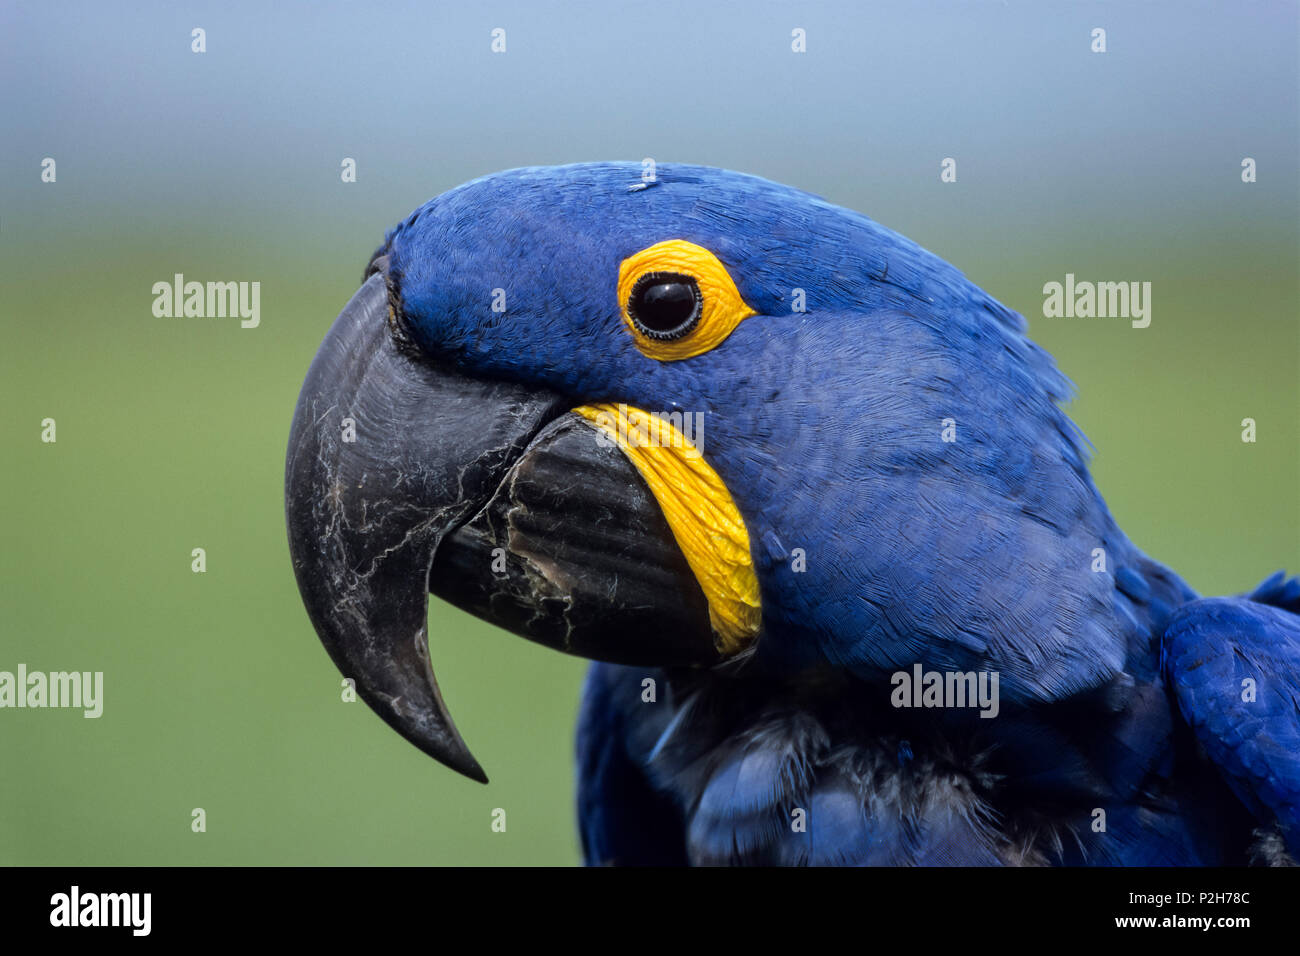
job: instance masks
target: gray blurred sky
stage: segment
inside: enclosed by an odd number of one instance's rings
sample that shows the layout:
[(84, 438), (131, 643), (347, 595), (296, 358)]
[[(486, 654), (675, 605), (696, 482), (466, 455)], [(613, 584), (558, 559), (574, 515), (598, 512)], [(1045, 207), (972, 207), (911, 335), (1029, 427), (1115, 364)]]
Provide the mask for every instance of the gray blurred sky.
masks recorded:
[[(0, 156), (6, 213), (32, 210), (40, 157), (55, 156), (69, 218), (130, 208), (138, 218), (231, 217), (275, 207), (285, 230), (337, 221), (339, 160), (356, 157), (365, 222), (390, 223), (427, 198), (470, 177), (517, 165), (649, 156), (738, 168), (815, 191), (934, 245), (955, 214), (991, 219), (993, 228), (1047, 223), (1138, 223), (1160, 215), (1192, 221), (1223, 201), (1242, 155), (1259, 160), (1261, 182), (1248, 198), (1262, 209), (1295, 198), (1297, 5), (1290, 3), (821, 3), (555, 2), (466, 4), (194, 3), (55, 3), (5, 1), (0, 42), (5, 131)], [(958, 158), (960, 194), (934, 188), (944, 156)], [(1109, 53), (1089, 52), (1093, 26), (1107, 29)], [(190, 53), (190, 28), (207, 29), (207, 53)], [(507, 54), (489, 52), (489, 31), (507, 29)], [(790, 30), (807, 29), (808, 53), (790, 53)]]

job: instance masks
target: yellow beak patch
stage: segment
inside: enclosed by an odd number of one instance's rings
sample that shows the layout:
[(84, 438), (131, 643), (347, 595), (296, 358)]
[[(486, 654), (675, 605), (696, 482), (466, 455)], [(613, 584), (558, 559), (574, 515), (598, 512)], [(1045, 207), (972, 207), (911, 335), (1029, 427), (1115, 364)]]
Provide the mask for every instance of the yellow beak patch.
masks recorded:
[(668, 420), (625, 405), (596, 404), (572, 409), (612, 438), (646, 481), (708, 602), (710, 619), (719, 651), (729, 655), (744, 649), (757, 636), (761, 622), (759, 587), (750, 552), (750, 542), (747, 528), (724, 482), (704, 460), (699, 450)]

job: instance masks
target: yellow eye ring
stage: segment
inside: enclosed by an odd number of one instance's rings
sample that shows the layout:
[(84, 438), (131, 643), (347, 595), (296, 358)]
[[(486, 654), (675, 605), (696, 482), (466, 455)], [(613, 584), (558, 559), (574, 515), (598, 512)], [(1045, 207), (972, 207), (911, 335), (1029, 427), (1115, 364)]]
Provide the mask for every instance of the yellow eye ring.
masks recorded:
[[(618, 295), (623, 318), (639, 350), (648, 357), (662, 361), (674, 361), (693, 357), (709, 351), (725, 340), (742, 320), (758, 313), (745, 303), (725, 267), (710, 250), (684, 240), (676, 239), (657, 243), (623, 260), (619, 270)], [(685, 333), (671, 340), (647, 335), (633, 318), (632, 298), (640, 280), (654, 274), (664, 274), (693, 279), (699, 294), (699, 313)]]

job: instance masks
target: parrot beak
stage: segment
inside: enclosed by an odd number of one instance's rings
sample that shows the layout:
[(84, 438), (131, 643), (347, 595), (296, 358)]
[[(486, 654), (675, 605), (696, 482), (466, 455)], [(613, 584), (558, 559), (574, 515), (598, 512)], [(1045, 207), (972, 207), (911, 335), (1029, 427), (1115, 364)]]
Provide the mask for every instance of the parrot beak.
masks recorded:
[(703, 666), (719, 661), (706, 600), (659, 508), (632, 465), (556, 393), (510, 383), (474, 379), (432, 362), (406, 338), (387, 279), (387, 261), (381, 257), (371, 264), (366, 281), (336, 319), (311, 365), (295, 410), (286, 463), (286, 512), (290, 551), (302, 599), (322, 644), (365, 702), (404, 737), (445, 765), (482, 783), (488, 779), (458, 732), (443, 702), (430, 661), (426, 625), (428, 592), (528, 638), (563, 651), (610, 662), (663, 666)]

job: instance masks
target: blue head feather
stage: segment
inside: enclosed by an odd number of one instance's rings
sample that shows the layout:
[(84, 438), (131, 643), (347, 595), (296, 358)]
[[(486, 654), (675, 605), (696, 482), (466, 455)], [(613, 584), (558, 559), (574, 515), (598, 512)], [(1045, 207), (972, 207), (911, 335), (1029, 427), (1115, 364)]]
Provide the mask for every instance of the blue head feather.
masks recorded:
[[(1190, 595), (1185, 586), (1141, 555), (1119, 532), (1087, 473), (1087, 444), (1059, 407), (1070, 388), (1049, 357), (1025, 337), (1025, 322), (940, 259), (860, 214), (761, 178), (705, 167), (661, 163), (655, 189), (638, 189), (640, 163), (603, 163), (513, 170), (473, 181), (428, 202), (388, 235), (388, 252), (412, 334), (425, 350), (475, 374), (545, 385), (581, 403), (622, 402), (651, 411), (703, 412), (705, 457), (726, 482), (748, 525), (765, 608), (757, 659), (771, 667), (833, 666), (867, 679), (920, 662), (930, 669), (999, 670), (1002, 694), (1015, 702), (1052, 699), (1104, 684), (1134, 655), (1145, 656), (1153, 625), (1151, 610)], [(757, 311), (713, 351), (684, 361), (660, 362), (639, 352), (621, 318), (616, 286), (621, 260), (668, 238), (686, 240), (711, 250), (725, 265), (745, 301)], [(1138, 585), (1154, 574), (1168, 596), (1131, 598), (1115, 586), (1121, 567)], [(794, 289), (804, 289), (806, 312), (791, 310)], [(505, 290), (505, 312), (491, 310), (496, 289)], [(807, 571), (794, 570), (794, 549), (803, 549)], [(957, 440), (942, 440), (949, 420)]]

